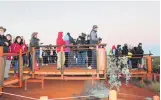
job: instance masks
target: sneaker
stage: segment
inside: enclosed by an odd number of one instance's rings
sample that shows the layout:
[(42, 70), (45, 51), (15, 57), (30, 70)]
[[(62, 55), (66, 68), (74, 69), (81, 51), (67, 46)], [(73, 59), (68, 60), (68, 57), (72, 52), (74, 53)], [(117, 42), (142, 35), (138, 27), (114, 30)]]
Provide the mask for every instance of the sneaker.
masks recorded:
[(93, 68), (90, 66), (86, 68), (91, 69)]
[(18, 74), (14, 74), (14, 77), (18, 77)]
[(57, 70), (61, 70), (61, 68), (59, 67), (57, 67)]

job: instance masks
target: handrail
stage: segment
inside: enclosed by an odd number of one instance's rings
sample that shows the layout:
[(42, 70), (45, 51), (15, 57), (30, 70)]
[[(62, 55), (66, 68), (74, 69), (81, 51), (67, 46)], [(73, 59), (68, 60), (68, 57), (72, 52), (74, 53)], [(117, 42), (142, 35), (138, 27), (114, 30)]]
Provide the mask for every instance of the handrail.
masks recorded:
[[(95, 47), (99, 45), (100, 46), (106, 46), (108, 44), (83, 44), (79, 45), (66, 45), (63, 47)], [(41, 47), (62, 47), (58, 45), (40, 45), (42, 46), (38, 46)]]

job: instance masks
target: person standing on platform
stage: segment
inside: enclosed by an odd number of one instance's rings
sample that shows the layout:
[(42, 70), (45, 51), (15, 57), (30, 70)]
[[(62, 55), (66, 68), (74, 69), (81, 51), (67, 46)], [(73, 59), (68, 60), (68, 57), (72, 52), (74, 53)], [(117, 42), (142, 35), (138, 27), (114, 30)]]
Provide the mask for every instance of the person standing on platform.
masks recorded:
[[(6, 59), (5, 69), (4, 74), (4, 80), (7, 80), (9, 77), (9, 72), (11, 65), (12, 56), (7, 56)], [(11, 53), (11, 48), (12, 40), (12, 36), (9, 34), (7, 34), (6, 37), (8, 44), (8, 53)]]
[[(39, 51), (40, 47), (39, 48), (40, 44), (39, 43), (40, 39), (38, 39), (38, 32), (33, 32), (32, 37), (31, 35), (30, 46), (29, 51), (31, 52), (32, 51), (32, 47), (34, 47), (36, 50), (36, 59), (37, 63), (40, 55), (40, 49)], [(32, 66), (32, 57), (30, 53), (30, 56), (29, 63), (30, 61), (29, 66)]]
[(64, 47), (63, 48), (62, 53), (61, 50), (62, 45), (63, 46), (65, 46), (65, 41), (63, 39), (63, 32), (58, 32), (58, 36), (56, 40), (56, 45), (59, 47), (56, 48), (57, 56), (57, 69), (59, 70), (64, 66), (65, 60), (65, 56)]
[[(96, 25), (94, 25), (91, 32), (90, 33), (90, 44), (98, 44), (98, 42), (99, 38), (97, 36), (97, 32), (98, 26)], [(92, 50), (92, 62), (90, 66), (88, 67), (91, 68), (96, 69), (97, 65), (96, 67), (96, 50)]]
[[(70, 47), (65, 47), (65, 67), (68, 68), (69, 68), (69, 64), (70, 58), (69, 59), (70, 55), (69, 57), (70, 53)], [(69, 36), (67, 34), (64, 36), (65, 46), (70, 45)]]
[[(20, 51), (20, 49), (22, 49), (21, 41), (21, 37), (19, 36), (17, 36), (14, 42), (11, 46), (11, 52), (14, 53), (19, 53)], [(18, 77), (17, 71), (18, 69), (19, 63), (18, 59), (19, 60), (18, 54), (17, 56), (14, 56), (13, 58), (15, 62), (14, 71), (14, 77)]]

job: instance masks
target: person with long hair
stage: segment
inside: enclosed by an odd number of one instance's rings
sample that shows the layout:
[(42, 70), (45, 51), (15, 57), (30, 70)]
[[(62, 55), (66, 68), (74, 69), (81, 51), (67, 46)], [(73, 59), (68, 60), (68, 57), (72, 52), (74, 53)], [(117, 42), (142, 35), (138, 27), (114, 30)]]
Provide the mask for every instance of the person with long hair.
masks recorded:
[[(11, 67), (12, 56), (7, 56), (6, 59), (5, 67), (4, 76), (4, 80), (8, 79), (9, 75), (10, 65)], [(11, 53), (11, 48), (12, 40), (12, 36), (9, 34), (7, 34), (6, 37), (8, 45), (8, 53)]]
[[(20, 51), (21, 48), (22, 50), (21, 40), (22, 40), (20, 36), (17, 36), (15, 39), (14, 43), (11, 45), (11, 49), (12, 53), (19, 53)], [(18, 62), (19, 59), (18, 56), (14, 56), (13, 58), (15, 62), (14, 69), (14, 77), (17, 77), (18, 76), (17, 71), (19, 65)]]

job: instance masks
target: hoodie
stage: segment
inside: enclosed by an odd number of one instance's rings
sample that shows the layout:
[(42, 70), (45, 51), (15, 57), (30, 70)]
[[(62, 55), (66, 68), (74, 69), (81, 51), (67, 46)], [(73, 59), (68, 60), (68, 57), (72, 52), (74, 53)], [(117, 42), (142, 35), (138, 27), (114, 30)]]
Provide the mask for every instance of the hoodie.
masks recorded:
[[(58, 36), (56, 41), (56, 45), (59, 46), (59, 47), (56, 48), (57, 53), (61, 51), (61, 47), (60, 46), (61, 46), (65, 45), (65, 41), (63, 39), (63, 32), (58, 32)], [(64, 52), (64, 47), (63, 50)]]
[(116, 49), (115, 45), (113, 45), (112, 48), (112, 54), (115, 55)]
[[(66, 35), (64, 37), (65, 45), (69, 45), (70, 44), (69, 37), (70, 36)], [(70, 47), (66, 47), (65, 50), (65, 52), (70, 52)]]

